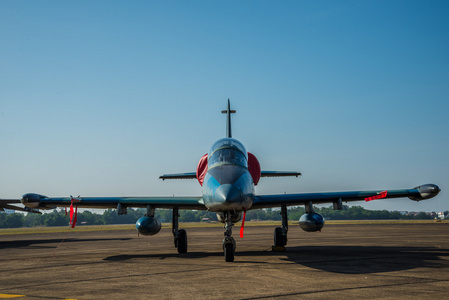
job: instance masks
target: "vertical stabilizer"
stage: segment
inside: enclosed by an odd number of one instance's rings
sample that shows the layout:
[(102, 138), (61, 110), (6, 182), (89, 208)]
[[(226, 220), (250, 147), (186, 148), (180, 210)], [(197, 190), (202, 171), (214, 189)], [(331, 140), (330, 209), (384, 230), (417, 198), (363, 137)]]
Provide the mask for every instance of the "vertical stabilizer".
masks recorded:
[(228, 105), (227, 110), (223, 110), (222, 113), (227, 114), (227, 137), (230, 138), (232, 137), (231, 122), (231, 114), (236, 112), (235, 110), (231, 110), (230, 107), (230, 101), (228, 98)]

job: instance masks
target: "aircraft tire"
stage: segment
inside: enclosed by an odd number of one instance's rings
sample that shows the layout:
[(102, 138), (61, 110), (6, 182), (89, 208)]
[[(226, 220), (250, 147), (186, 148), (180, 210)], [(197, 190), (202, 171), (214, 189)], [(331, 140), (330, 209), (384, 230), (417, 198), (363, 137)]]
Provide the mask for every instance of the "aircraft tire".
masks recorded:
[(282, 229), (281, 227), (277, 227), (276, 229), (275, 227), (274, 238), (274, 246), (277, 247), (284, 247), (286, 243), (285, 244), (285, 239), (283, 235), (282, 234)]
[(177, 245), (178, 253), (183, 254), (183, 253), (187, 253), (187, 235), (185, 230), (184, 229), (180, 229), (178, 233)]
[(228, 262), (233, 262), (234, 260), (234, 245), (232, 243), (228, 243), (224, 245), (224, 251), (225, 261)]

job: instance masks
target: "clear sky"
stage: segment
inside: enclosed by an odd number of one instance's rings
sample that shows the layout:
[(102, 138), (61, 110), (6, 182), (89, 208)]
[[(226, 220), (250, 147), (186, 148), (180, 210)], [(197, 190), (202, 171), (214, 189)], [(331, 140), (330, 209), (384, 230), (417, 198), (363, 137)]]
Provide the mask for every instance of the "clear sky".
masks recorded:
[(259, 160), (263, 170), (293, 170), (303, 172), (302, 178), (262, 178), (256, 190), (260, 194), (408, 188), (427, 183), (436, 183), (443, 189), (437, 199), (416, 203), (407, 199), (376, 201), (360, 204), (369, 209), (421, 211), (449, 210), (449, 2), (444, 1), (13, 1), (1, 0), (0, 9), (0, 198), (17, 198), (29, 191), (52, 196), (113, 196), (200, 195), (202, 189), (195, 180), (160, 181), (157, 176), (167, 173), (194, 171), (200, 157), (208, 151), (213, 142), (225, 135), (225, 117), (220, 114), (229, 98), (237, 113), (233, 117), (233, 133)]

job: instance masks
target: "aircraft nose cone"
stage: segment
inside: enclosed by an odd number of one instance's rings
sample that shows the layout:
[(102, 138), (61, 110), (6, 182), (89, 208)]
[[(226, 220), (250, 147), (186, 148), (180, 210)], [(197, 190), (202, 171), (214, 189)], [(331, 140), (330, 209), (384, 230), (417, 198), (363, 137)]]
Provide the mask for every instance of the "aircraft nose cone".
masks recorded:
[(223, 184), (216, 189), (215, 194), (215, 198), (220, 202), (226, 202), (230, 203), (239, 202), (241, 201), (242, 194), (241, 190), (233, 185), (229, 184)]

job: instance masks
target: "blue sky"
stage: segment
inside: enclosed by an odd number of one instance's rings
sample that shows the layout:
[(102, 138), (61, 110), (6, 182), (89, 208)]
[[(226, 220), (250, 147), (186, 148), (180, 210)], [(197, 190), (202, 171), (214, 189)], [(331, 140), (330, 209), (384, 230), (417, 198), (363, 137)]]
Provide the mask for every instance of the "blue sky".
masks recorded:
[(53, 196), (101, 196), (200, 195), (201, 189), (196, 181), (160, 181), (157, 176), (167, 173), (194, 171), (199, 158), (208, 151), (213, 142), (225, 135), (225, 118), (220, 113), (229, 97), (232, 107), (239, 112), (233, 116), (233, 135), (257, 156), (264, 170), (297, 170), (303, 173), (302, 179), (286, 178), (262, 179), (257, 189), (259, 194), (349, 190), (409, 188), (426, 183), (437, 183), (443, 190), (437, 198), (426, 202), (416, 203), (408, 200), (376, 201), (361, 205), (370, 209), (448, 211), (449, 137), (449, 4), (444, 1), (60, 1), (0, 1), (0, 168), (0, 198), (17, 198), (28, 191)]

